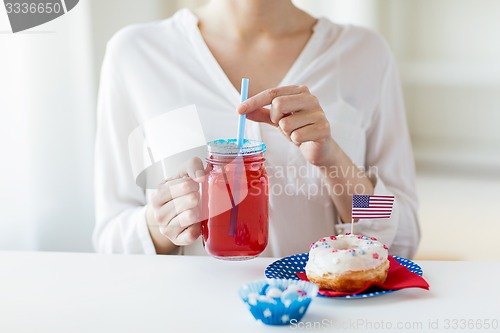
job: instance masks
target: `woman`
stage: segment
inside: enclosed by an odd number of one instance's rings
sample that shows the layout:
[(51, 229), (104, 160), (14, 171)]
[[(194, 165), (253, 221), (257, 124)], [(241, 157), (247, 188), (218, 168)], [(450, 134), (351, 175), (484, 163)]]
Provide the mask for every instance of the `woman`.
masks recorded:
[[(128, 158), (127, 137), (134, 128), (151, 117), (190, 104), (196, 104), (207, 139), (234, 137), (237, 113), (247, 115), (248, 138), (263, 140), (267, 144), (266, 163), (270, 178), (270, 221), (269, 244), (264, 254), (278, 257), (307, 251), (308, 244), (323, 236), (349, 231), (352, 194), (395, 195), (396, 199), (391, 218), (387, 220), (360, 220), (355, 227), (355, 232), (375, 236), (390, 246), (390, 253), (410, 258), (415, 254), (419, 239), (414, 166), (402, 99), (395, 63), (385, 43), (376, 34), (358, 27), (337, 25), (323, 18), (317, 19), (298, 9), (288, 0), (255, 0), (247, 1), (213, 0), (194, 13), (185, 9), (165, 21), (129, 27), (116, 34), (109, 43), (102, 71), (99, 105), (99, 123), (96, 146), (96, 200), (97, 222), (94, 234), (94, 245), (99, 252), (204, 254), (200, 241), (199, 212), (199, 171), (204, 170), (201, 160), (195, 159), (174, 179), (166, 180), (156, 192), (144, 191), (135, 185)], [(238, 88), (242, 77), (250, 77), (249, 100), (238, 106)], [(168, 188), (181, 182), (184, 188), (172, 195)], [(286, 193), (274, 189), (289, 189)]]

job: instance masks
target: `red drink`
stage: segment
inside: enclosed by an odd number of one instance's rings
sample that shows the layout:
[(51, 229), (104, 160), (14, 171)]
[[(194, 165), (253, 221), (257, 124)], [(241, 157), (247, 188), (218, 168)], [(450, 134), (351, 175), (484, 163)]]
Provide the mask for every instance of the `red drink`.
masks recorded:
[(266, 248), (268, 237), (268, 178), (263, 164), (265, 144), (254, 141), (246, 141), (242, 150), (234, 149), (236, 140), (217, 140), (209, 143), (209, 157), (207, 158), (209, 173), (203, 188), (203, 203), (208, 219), (201, 223), (202, 237), (206, 249), (209, 254), (220, 259), (235, 260), (249, 259), (258, 256)]

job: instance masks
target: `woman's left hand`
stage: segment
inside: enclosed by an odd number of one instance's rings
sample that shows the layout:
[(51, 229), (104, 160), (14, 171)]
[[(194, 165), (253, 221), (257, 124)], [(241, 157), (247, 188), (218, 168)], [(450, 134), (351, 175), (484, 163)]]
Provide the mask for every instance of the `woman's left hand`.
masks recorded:
[[(242, 114), (246, 114), (248, 119), (269, 124), (279, 128), (284, 135), (292, 142), (298, 146), (306, 160), (310, 163), (317, 166), (329, 166), (333, 157), (334, 151), (337, 146), (331, 135), (329, 123), (323, 110), (320, 105), (316, 96), (312, 95), (306, 86), (285, 86), (266, 90), (248, 99), (237, 108), (238, 113)], [(270, 105), (270, 109), (264, 107)]]

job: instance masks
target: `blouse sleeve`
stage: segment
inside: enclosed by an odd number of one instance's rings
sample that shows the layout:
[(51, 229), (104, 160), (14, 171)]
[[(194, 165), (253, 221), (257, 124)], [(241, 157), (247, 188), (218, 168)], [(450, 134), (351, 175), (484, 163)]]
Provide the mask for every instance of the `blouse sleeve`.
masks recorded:
[(156, 254), (155, 249), (148, 230), (146, 219), (146, 198), (144, 190), (137, 186), (133, 177), (128, 149), (128, 135), (138, 124), (124, 88), (124, 81), (118, 68), (116, 55), (120, 54), (111, 40), (108, 45), (101, 73), (98, 103), (97, 128), (95, 150), (95, 200), (96, 222), (93, 234), (93, 243), (96, 251), (103, 253), (123, 253)]
[(374, 195), (395, 195), (395, 201), (390, 219), (359, 220), (357, 228), (359, 232), (375, 235), (390, 248), (389, 253), (411, 259), (415, 254), (420, 238), (420, 233), (417, 215), (417, 199), (415, 181), (415, 168), (413, 154), (406, 119), (401, 87), (395, 63), (391, 55), (381, 85), (379, 101), (373, 113), (367, 133), (365, 168), (371, 171), (372, 177), (375, 184)]

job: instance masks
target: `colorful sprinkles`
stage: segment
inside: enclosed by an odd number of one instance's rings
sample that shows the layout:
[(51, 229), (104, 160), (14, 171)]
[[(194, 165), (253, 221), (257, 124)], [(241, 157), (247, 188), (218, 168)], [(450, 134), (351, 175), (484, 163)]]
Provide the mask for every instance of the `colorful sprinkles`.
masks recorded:
[[(363, 235), (354, 235), (348, 232), (342, 235), (325, 237), (320, 239), (316, 242), (310, 243), (310, 249), (315, 249), (319, 247), (321, 248), (330, 249), (332, 253), (339, 252), (347, 252), (353, 256), (358, 255), (366, 255), (367, 251), (370, 246), (382, 246), (385, 250), (389, 250), (388, 249), (387, 245), (383, 244), (377, 243), (378, 241), (376, 237), (371, 237)], [(332, 244), (329, 242), (340, 240), (346, 237), (350, 238), (354, 237), (365, 242), (360, 244), (359, 248), (340, 249), (332, 248)]]

